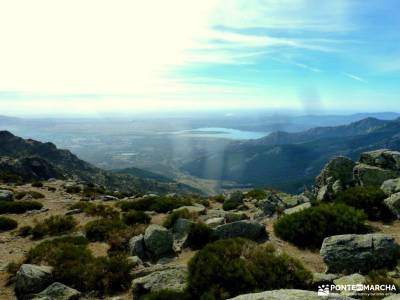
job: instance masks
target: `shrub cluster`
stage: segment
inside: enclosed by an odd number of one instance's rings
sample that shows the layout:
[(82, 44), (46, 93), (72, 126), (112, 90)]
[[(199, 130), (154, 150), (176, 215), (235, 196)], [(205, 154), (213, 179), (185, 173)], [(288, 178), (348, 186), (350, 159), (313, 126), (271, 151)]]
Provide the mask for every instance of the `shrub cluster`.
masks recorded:
[(261, 189), (254, 189), (248, 192), (247, 191), (246, 197), (247, 197), (259, 200), (265, 199), (267, 196), (267, 192), (265, 190)]
[(309, 281), (311, 278), (311, 273), (305, 269), (299, 261), (284, 254), (279, 254), (270, 246), (264, 247), (245, 239), (237, 238), (235, 239), (219, 240), (206, 246), (196, 254), (189, 263), (189, 285), (188, 290), (192, 298), (197, 299), (224, 299), (233, 297), (237, 295), (259, 291), (286, 288), (307, 288)]
[(231, 194), (229, 198), (224, 201), (223, 205), (223, 209), (226, 211), (235, 209), (243, 203), (244, 196), (242, 192), (238, 191), (237, 191), (232, 194)]
[(188, 209), (182, 209), (171, 213), (168, 215), (163, 224), (164, 227), (168, 228), (172, 228), (174, 225), (177, 219), (181, 218), (186, 219), (190, 219), (193, 217), (190, 213)]
[(11, 230), (16, 228), (18, 225), (17, 221), (14, 220), (9, 218), (0, 216), (0, 232), (5, 231)]
[(122, 219), (124, 223), (128, 225), (141, 224), (149, 224), (152, 218), (145, 213), (146, 212), (140, 211), (131, 210), (123, 214)]
[(121, 201), (119, 204), (122, 211), (134, 210), (143, 211), (155, 211), (159, 213), (166, 213), (174, 209), (184, 206), (190, 205), (193, 203), (189, 198), (177, 197), (152, 197), (144, 198), (132, 201)]
[(340, 194), (338, 196), (335, 200), (337, 202), (341, 202), (358, 209), (362, 209), (367, 215), (369, 220), (378, 221), (376, 220), (388, 221), (393, 220), (395, 217), (388, 207), (384, 203), (384, 201), (387, 197), (383, 191), (380, 188), (371, 186), (357, 186), (348, 189)]
[(0, 172), (0, 182), (7, 183), (12, 183), (19, 184), (17, 185), (23, 184), (24, 181), (22, 177), (18, 175), (6, 171), (4, 172)]
[(28, 195), (29, 195), (34, 199), (41, 199), (45, 197), (42, 193), (34, 191), (23, 191), (15, 194), (15, 198), (18, 200), (22, 199), (23, 198)]
[(39, 188), (43, 187), (43, 183), (39, 181), (35, 181), (30, 184), (32, 185), (30, 186)]
[(107, 205), (101, 204), (96, 204), (89, 202), (88, 202), (81, 201), (74, 204), (69, 208), (72, 209), (80, 209), (85, 213), (90, 216), (99, 216), (105, 218), (118, 218), (119, 216), (119, 212), (112, 207)]
[(32, 228), (31, 233), (33, 239), (38, 239), (42, 238), (47, 235), (54, 236), (63, 234), (68, 233), (74, 230), (77, 224), (76, 220), (71, 216), (64, 216), (58, 215), (56, 216), (52, 216), (38, 223)]
[(85, 226), (86, 237), (91, 241), (105, 241), (109, 238), (111, 233), (116, 230), (122, 230), (127, 228), (127, 225), (123, 223), (120, 219), (109, 219), (103, 218), (88, 222)]
[(196, 250), (203, 248), (206, 245), (216, 240), (218, 238), (213, 234), (213, 230), (203, 223), (195, 223), (191, 225), (190, 231), (187, 240), (187, 244), (191, 249)]
[(17, 235), (21, 237), (26, 237), (32, 234), (32, 227), (30, 226), (23, 226), (19, 228), (18, 231)]
[(44, 206), (41, 203), (33, 201), (17, 201), (19, 202), (13, 201), (0, 201), (0, 214), (12, 213), (19, 214), (27, 212), (25, 211), (36, 210), (40, 209)]
[(47, 264), (53, 267), (53, 272), (54, 280), (65, 284), (83, 292), (92, 291), (96, 291), (100, 293), (108, 293), (126, 290), (129, 286), (131, 278), (129, 272), (133, 266), (127, 260), (125, 256), (120, 255), (108, 257), (95, 257), (87, 247), (88, 241), (82, 237), (64, 237), (42, 242), (28, 252), (26, 259), (26, 263), (41, 264)]
[(351, 234), (364, 233), (368, 231), (367, 225), (365, 224), (366, 216), (363, 211), (355, 209), (344, 204), (320, 204), (293, 214), (284, 216), (277, 221), (274, 225), (274, 230), (275, 234), (284, 240), (288, 241), (300, 247), (313, 248), (319, 248), (324, 238), (335, 235), (344, 234)]

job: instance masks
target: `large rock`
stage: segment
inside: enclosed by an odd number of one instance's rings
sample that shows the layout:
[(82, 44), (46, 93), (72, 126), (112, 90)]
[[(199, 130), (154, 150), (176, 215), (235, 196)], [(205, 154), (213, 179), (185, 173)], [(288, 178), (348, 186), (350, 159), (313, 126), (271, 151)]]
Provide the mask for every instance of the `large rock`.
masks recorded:
[(331, 293), (323, 297), (319, 296), (317, 292), (311, 291), (291, 289), (283, 289), (279, 290), (266, 291), (260, 293), (256, 293), (241, 295), (228, 300), (303, 300), (307, 299), (308, 300), (319, 300), (323, 299), (334, 300), (332, 299), (339, 300), (348, 300), (353, 299), (337, 294)]
[(278, 210), (282, 210), (294, 207), (300, 204), (308, 202), (310, 200), (306, 196), (302, 195), (291, 195), (284, 193), (271, 193), (267, 198), (262, 200), (258, 201), (256, 206), (262, 210), (265, 216), (269, 217), (275, 214)]
[(387, 195), (389, 196), (396, 193), (400, 192), (400, 178), (397, 178), (393, 179), (385, 180), (381, 186), (382, 191)]
[(29, 264), (23, 264), (18, 271), (16, 275), (15, 290), (18, 295), (22, 295), (27, 294), (36, 293), (41, 291), (51, 283), (52, 277), (52, 267), (45, 266), (41, 266)]
[(146, 248), (151, 254), (154, 258), (158, 258), (163, 255), (168, 254), (173, 252), (173, 238), (171, 233), (164, 227), (158, 225), (152, 224), (146, 230), (144, 236), (144, 243)]
[(129, 254), (132, 256), (137, 256), (142, 259), (144, 259), (146, 255), (145, 254), (144, 237), (141, 233), (140, 235), (132, 237), (129, 241)]
[(78, 291), (63, 284), (58, 282), (55, 282), (49, 286), (44, 290), (35, 296), (35, 300), (37, 297), (37, 299), (48, 297), (51, 299), (64, 300), (78, 300), (80, 297), (81, 293)]
[(359, 163), (354, 168), (354, 178), (357, 184), (364, 186), (375, 186), (380, 187), (386, 180), (393, 179), (398, 177), (398, 173), (392, 170), (380, 168), (380, 167), (368, 165), (363, 163)]
[(373, 269), (390, 268), (394, 267), (399, 253), (399, 246), (392, 237), (382, 234), (367, 234), (363, 235), (349, 234), (344, 235), (338, 235), (326, 238), (323, 242), (320, 253), (328, 268), (327, 272), (332, 273), (341, 273), (350, 274), (359, 272), (364, 273), (368, 272)]
[(204, 206), (200, 204), (196, 204), (194, 205), (186, 206), (182, 206), (173, 210), (173, 212), (181, 211), (186, 209), (187, 210), (188, 210), (190, 214), (195, 214), (200, 215), (204, 214), (206, 210), (205, 206)]
[(186, 219), (180, 218), (176, 220), (172, 229), (173, 233), (173, 250), (176, 252), (180, 252), (183, 248), (187, 246), (187, 239), (189, 235), (191, 228), (194, 223), (195, 222)]
[(231, 223), (218, 226), (214, 229), (216, 236), (221, 239), (234, 238), (239, 237), (246, 238), (252, 240), (258, 240), (267, 237), (265, 226), (259, 223), (251, 221), (239, 221)]
[[(342, 277), (341, 277), (333, 281), (336, 286), (345, 286), (349, 285), (353, 286), (358, 285), (362, 285), (367, 284), (367, 278), (360, 274), (357, 273)], [(360, 295), (360, 291), (357, 291), (357, 289), (350, 289), (348, 290), (341, 290), (339, 293), (346, 296), (351, 297), (358, 298), (362, 295)]]
[(12, 191), (6, 190), (0, 190), (0, 201), (13, 201), (14, 197), (14, 195)]
[(311, 207), (311, 203), (310, 202), (306, 202), (306, 203), (301, 204), (291, 208), (285, 209), (283, 213), (286, 215), (289, 215), (303, 210)]
[(336, 194), (345, 189), (351, 185), (353, 180), (353, 170), (355, 163), (350, 159), (346, 157), (340, 156), (334, 158), (326, 164), (319, 175), (316, 179), (317, 193), (317, 199), (323, 201), (327, 200), (331, 200)]
[(400, 218), (400, 192), (392, 195), (388, 198), (384, 200), (385, 205), (389, 208), (392, 213), (398, 218)]
[(186, 288), (187, 282), (187, 272), (186, 268), (182, 267), (177, 267), (160, 271), (156, 271), (150, 274), (143, 277), (137, 278), (132, 281), (132, 290), (135, 296), (139, 297), (141, 295), (146, 294), (151, 292), (155, 292), (163, 290), (168, 290), (172, 291), (181, 292)]
[(379, 167), (384, 169), (388, 169), (398, 171), (400, 170), (400, 152), (395, 151), (391, 151), (387, 149), (382, 149), (378, 150), (362, 153), (360, 157), (360, 162), (366, 164), (373, 166)]

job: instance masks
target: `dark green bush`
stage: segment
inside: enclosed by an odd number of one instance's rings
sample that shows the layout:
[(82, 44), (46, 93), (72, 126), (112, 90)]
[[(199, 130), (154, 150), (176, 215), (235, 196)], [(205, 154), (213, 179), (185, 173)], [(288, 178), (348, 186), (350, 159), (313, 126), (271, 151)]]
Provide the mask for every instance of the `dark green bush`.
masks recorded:
[(81, 187), (76, 185), (72, 186), (69, 186), (65, 188), (65, 191), (68, 193), (73, 194), (77, 194), (81, 192)]
[(181, 218), (186, 219), (191, 219), (192, 217), (188, 209), (183, 209), (176, 211), (169, 214), (163, 224), (164, 227), (168, 228), (172, 228), (175, 223), (177, 219)]
[(274, 225), (274, 231), (277, 236), (300, 247), (313, 248), (319, 248), (324, 238), (335, 235), (355, 233), (354, 234), (367, 232), (368, 228), (365, 223), (366, 217), (363, 211), (355, 209), (344, 204), (320, 204), (290, 215), (282, 216)]
[(32, 234), (32, 227), (30, 226), (23, 226), (19, 228), (18, 233), (17, 235), (22, 237), (26, 237)]
[(390, 210), (384, 203), (384, 201), (387, 197), (383, 191), (380, 188), (371, 186), (357, 186), (348, 189), (340, 194), (338, 196), (335, 200), (337, 202), (341, 202), (358, 209), (362, 209), (367, 215), (369, 220), (378, 221), (376, 220), (389, 221), (395, 219), (395, 217)]
[(111, 232), (115, 230), (123, 229), (127, 227), (127, 225), (123, 223), (120, 219), (99, 219), (88, 222), (85, 226), (86, 237), (91, 241), (106, 241), (109, 237)]
[(28, 195), (29, 195), (34, 199), (41, 199), (45, 197), (43, 194), (35, 191), (23, 191), (15, 194), (15, 197), (18, 201), (19, 200)]
[(91, 291), (96, 291), (100, 293), (104, 293), (117, 292), (125, 290), (129, 287), (131, 277), (129, 273), (132, 267), (127, 261), (125, 256), (99, 257), (94, 257), (87, 247), (88, 241), (82, 237), (66, 237), (43, 242), (29, 251), (26, 258), (26, 263), (43, 264), (48, 264), (54, 268), (53, 273), (54, 280), (60, 282), (84, 292)]
[(194, 250), (197, 250), (202, 248), (209, 243), (210, 243), (216, 240), (216, 238), (213, 233), (213, 230), (203, 223), (195, 223), (191, 226), (190, 231), (187, 240), (188, 247), (189, 247)]
[(123, 222), (128, 225), (141, 224), (149, 224), (152, 218), (142, 211), (137, 211), (131, 210), (124, 214), (122, 218)]
[(265, 190), (259, 189), (254, 189), (250, 191), (246, 194), (246, 197), (248, 197), (259, 200), (265, 199), (267, 196), (267, 192)]
[(64, 216), (59, 215), (55, 216), (52, 216), (38, 223), (32, 228), (31, 233), (33, 239), (38, 239), (43, 237), (47, 235), (53, 236), (68, 233), (74, 230), (77, 224), (76, 220), (71, 216)]
[(161, 213), (166, 213), (174, 209), (184, 206), (190, 205), (193, 203), (190, 199), (179, 197), (153, 197), (151, 198), (144, 198), (132, 201), (120, 201), (119, 205), (122, 211), (134, 210), (143, 211), (155, 211)]
[(6, 171), (4, 172), (0, 172), (0, 182), (7, 183), (13, 183), (19, 185), (23, 184), (24, 181), (22, 177), (18, 175)]
[(265, 247), (259, 246), (255, 243), (244, 239), (238, 238), (217, 241), (206, 246), (195, 255), (189, 263), (189, 291), (193, 299), (224, 299), (233, 297), (237, 295), (264, 290), (271, 290), (284, 288), (287, 289), (295, 288), (302, 289), (308, 287), (308, 283), (311, 278), (311, 273), (304, 268), (300, 262), (283, 254), (277, 254), (271, 246)]
[(229, 198), (224, 201), (223, 205), (223, 209), (226, 211), (235, 209), (243, 203), (244, 196), (242, 192), (238, 191), (237, 191), (232, 194), (231, 194)]
[(88, 202), (81, 201), (74, 204), (69, 208), (72, 209), (81, 209), (86, 214), (90, 216), (99, 216), (105, 218), (119, 218), (119, 212), (112, 207), (107, 205), (101, 204), (96, 204), (89, 202)]
[(225, 196), (221, 194), (219, 195), (217, 195), (211, 198), (211, 200), (216, 201), (214, 202), (222, 203), (220, 204), (224, 203), (225, 199)]
[(43, 183), (39, 181), (35, 181), (33, 182), (32, 182), (31, 186), (34, 187), (38, 187), (39, 188), (43, 187)]
[(14, 220), (7, 217), (4, 217), (0, 216), (0, 232), (2, 231), (6, 231), (10, 230), (15, 229), (18, 225), (17, 221)]
[(41, 203), (33, 201), (17, 201), (19, 202), (13, 201), (0, 201), (0, 214), (11, 213), (19, 214), (24, 213), (27, 211), (40, 209), (44, 206)]

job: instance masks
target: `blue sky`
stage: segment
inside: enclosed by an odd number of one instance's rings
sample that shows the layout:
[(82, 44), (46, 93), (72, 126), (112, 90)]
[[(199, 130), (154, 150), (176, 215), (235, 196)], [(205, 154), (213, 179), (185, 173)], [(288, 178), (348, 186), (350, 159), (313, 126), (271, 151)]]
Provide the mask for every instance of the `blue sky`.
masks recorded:
[(127, 0), (105, 1), (85, 0), (0, 1), (0, 35), (2, 42), (0, 49), (0, 114), (26, 114), (131, 112), (160, 110), (241, 109), (247, 108), (286, 109), (313, 112), (399, 111), (400, 79), (400, 20), (399, 3), (395, 0), (368, 1), (234, 0), (218, 1), (211, 0), (131, 1)]

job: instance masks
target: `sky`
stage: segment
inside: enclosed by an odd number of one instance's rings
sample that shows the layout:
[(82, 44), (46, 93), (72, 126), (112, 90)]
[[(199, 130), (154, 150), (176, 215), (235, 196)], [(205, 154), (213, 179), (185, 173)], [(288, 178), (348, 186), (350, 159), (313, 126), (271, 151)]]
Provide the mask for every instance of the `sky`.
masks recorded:
[(297, 110), (307, 112), (329, 112), (400, 111), (400, 13), (398, 0), (337, 0), (333, 1), (305, 0), (122, 0), (0, 0), (0, 115), (130, 113), (145, 111), (261, 109), (280, 110)]

